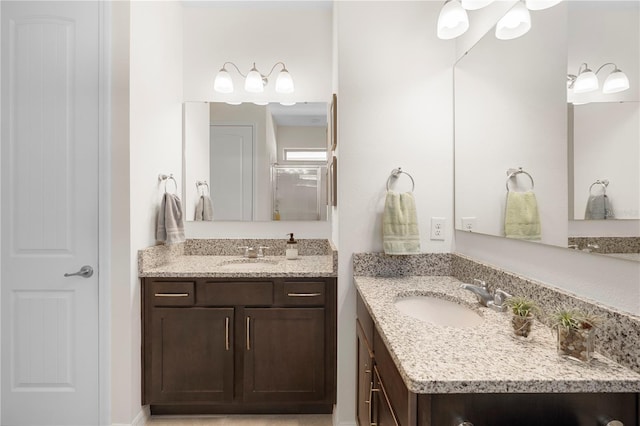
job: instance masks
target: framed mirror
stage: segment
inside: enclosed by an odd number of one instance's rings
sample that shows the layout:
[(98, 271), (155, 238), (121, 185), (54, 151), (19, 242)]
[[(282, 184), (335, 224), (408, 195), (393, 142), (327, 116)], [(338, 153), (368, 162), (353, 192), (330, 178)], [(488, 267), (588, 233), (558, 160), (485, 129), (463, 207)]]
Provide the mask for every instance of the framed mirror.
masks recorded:
[[(459, 230), (506, 237), (508, 192), (533, 191), (538, 208), (540, 232), (525, 240), (633, 259), (640, 259), (640, 179), (639, 118), (638, 114), (640, 46), (638, 2), (618, 1), (570, 1), (546, 10), (532, 12), (532, 28), (525, 36), (509, 41), (498, 41), (490, 30), (455, 66), (455, 227)], [(627, 74), (631, 89), (615, 94), (594, 93), (581, 104), (568, 87), (568, 74), (575, 74), (584, 61), (594, 70), (602, 64), (612, 61)], [(605, 187), (615, 212), (620, 205), (618, 214), (601, 220), (585, 220), (585, 212), (590, 195), (599, 196)], [(601, 85), (614, 67), (597, 74)], [(576, 103), (567, 105), (568, 98)]]
[(277, 103), (262, 105), (243, 103), (238, 105), (216, 102), (185, 102), (183, 111), (184, 203), (186, 220), (235, 221), (308, 220), (327, 221), (327, 103), (319, 102), (297, 103), (292, 106), (284, 106)]

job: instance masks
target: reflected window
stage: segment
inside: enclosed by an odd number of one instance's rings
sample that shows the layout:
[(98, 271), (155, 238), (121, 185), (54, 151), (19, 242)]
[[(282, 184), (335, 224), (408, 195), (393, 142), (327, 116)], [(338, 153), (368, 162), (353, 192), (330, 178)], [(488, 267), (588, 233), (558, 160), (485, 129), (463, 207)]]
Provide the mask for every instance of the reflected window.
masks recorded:
[(327, 153), (326, 149), (284, 149), (284, 161), (293, 161), (316, 162), (327, 162)]

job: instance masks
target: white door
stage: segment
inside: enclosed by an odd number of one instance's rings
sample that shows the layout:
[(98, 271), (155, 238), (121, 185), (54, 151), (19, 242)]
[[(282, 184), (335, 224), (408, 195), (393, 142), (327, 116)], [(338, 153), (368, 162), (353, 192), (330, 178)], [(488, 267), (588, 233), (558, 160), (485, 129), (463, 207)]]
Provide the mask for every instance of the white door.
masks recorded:
[(248, 125), (212, 125), (210, 134), (211, 140), (211, 147), (210, 151), (211, 159), (211, 195), (215, 212), (215, 220), (245, 220), (249, 221), (253, 219), (254, 142), (253, 137), (253, 127)]
[(99, 423), (99, 382), (98, 275), (64, 277), (65, 273), (78, 272), (84, 264), (97, 269), (98, 248), (99, 46), (99, 5), (97, 1), (57, 2), (3, 1), (1, 6), (2, 111), (1, 190), (1, 259), (2, 389), (2, 425), (95, 425)]

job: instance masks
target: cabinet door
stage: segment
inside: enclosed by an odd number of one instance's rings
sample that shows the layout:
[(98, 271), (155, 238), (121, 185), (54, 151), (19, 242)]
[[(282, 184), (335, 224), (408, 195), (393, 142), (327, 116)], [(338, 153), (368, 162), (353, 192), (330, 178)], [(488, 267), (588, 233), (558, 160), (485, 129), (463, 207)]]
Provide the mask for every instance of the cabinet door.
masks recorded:
[(150, 385), (148, 391), (150, 403), (170, 402), (233, 401), (233, 308), (156, 308), (152, 310)]
[(387, 392), (377, 370), (377, 367), (374, 367), (374, 390), (373, 394), (374, 414), (375, 420), (371, 423), (376, 426), (401, 426), (394, 412), (388, 397)]
[(356, 335), (357, 341), (357, 421), (360, 426), (370, 426), (373, 422), (372, 407), (371, 403), (373, 384), (373, 376), (372, 372), (373, 362), (373, 354), (369, 346), (363, 331), (359, 319), (356, 323), (357, 331)]
[(245, 328), (243, 398), (244, 402), (299, 402), (322, 401), (325, 396), (325, 308), (255, 308), (245, 310)]

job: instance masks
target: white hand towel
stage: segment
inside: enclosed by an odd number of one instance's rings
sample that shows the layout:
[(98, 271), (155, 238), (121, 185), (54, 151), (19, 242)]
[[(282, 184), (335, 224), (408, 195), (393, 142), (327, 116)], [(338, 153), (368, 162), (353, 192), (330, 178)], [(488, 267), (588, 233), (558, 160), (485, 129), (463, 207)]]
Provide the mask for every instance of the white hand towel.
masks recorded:
[(161, 202), (158, 217), (156, 231), (156, 240), (163, 241), (167, 244), (173, 244), (185, 241), (183, 214), (181, 202), (178, 196), (174, 194), (165, 193)]
[(211, 199), (209, 195), (204, 195), (200, 198), (202, 198), (203, 207), (202, 220), (207, 221), (213, 221), (213, 204)]
[(396, 193), (388, 190), (386, 197), (382, 220), (383, 232), (383, 246), (385, 254), (396, 255), (407, 255), (420, 253), (420, 241), (415, 200), (412, 192), (403, 193)]
[(541, 226), (537, 201), (535, 195), (532, 191), (520, 192), (515, 192), (509, 191), (507, 194), (504, 229), (505, 229), (505, 237), (510, 238), (528, 240), (539, 240), (541, 237)]
[(585, 220), (596, 220), (613, 219), (614, 217), (613, 210), (610, 202), (606, 194), (602, 194), (598, 195), (593, 195), (589, 196), (587, 204), (585, 211)]
[(197, 221), (202, 221), (203, 219), (204, 203), (203, 196), (200, 196), (196, 205), (195, 211), (195, 215), (194, 220)]

